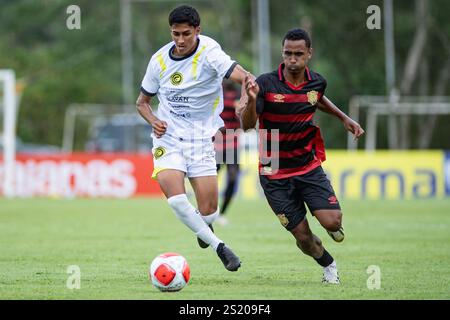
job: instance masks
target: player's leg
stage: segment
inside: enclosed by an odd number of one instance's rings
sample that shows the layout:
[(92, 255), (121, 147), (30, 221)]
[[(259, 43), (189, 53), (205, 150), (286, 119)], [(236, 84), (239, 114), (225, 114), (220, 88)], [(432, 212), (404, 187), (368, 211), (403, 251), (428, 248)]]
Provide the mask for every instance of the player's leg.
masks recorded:
[(328, 266), (333, 261), (326, 261), (331, 257), (328, 253), (324, 255), (325, 250), (319, 237), (313, 234), (305, 217), (297, 226), (289, 230), (296, 240), (297, 247), (305, 254), (315, 259), (318, 263), (324, 267)]
[[(158, 173), (157, 178), (163, 192), (166, 196), (169, 204), (179, 219), (187, 226), (201, 239), (215, 250), (226, 268), (230, 271), (236, 271), (240, 266), (240, 260), (229, 248), (225, 246), (224, 242), (217, 237), (208, 226), (195, 208), (189, 201), (184, 191), (184, 172), (173, 170), (165, 170)], [(217, 199), (216, 201), (216, 208), (217, 206)]]
[(218, 182), (217, 177), (216, 154), (213, 143), (210, 141), (205, 140), (205, 141), (194, 142), (189, 144), (189, 154), (187, 166), (187, 174), (195, 195), (199, 213), (206, 223), (206, 224), (211, 226), (218, 217), (219, 216), (218, 199)]
[[(333, 265), (334, 260), (331, 256), (323, 247), (321, 240), (311, 232), (306, 217), (306, 208), (296, 189), (295, 181), (294, 177), (285, 179), (275, 180), (271, 180), (264, 176), (260, 176), (260, 182), (270, 206), (279, 219), (282, 225), (293, 235), (296, 240), (297, 247), (305, 254), (310, 256), (316, 260), (324, 269), (324, 279), (326, 273), (325, 269), (329, 268)], [(332, 283), (340, 283), (338, 278), (333, 281)]]
[(329, 231), (336, 231), (340, 229), (342, 225), (342, 214), (341, 210), (325, 209), (314, 210), (313, 214), (324, 228)]
[(332, 239), (337, 242), (342, 242), (345, 237), (342, 225), (342, 212), (337, 198), (331, 184), (322, 168), (319, 167), (304, 175), (296, 177), (297, 185), (300, 191), (300, 195), (304, 200), (311, 212), (325, 229)]
[(221, 207), (221, 214), (224, 215), (235, 193), (236, 186), (238, 181), (239, 171), (239, 164), (235, 163), (237, 164), (227, 164), (227, 184), (223, 197), (223, 199)]
[(189, 180), (191, 184), (195, 194), (199, 211), (204, 218), (208, 220), (205, 221), (211, 222), (207, 224), (213, 223), (218, 213), (218, 185), (217, 176), (200, 176), (198, 177), (190, 177)]
[[(217, 180), (217, 176), (205, 176), (203, 177), (195, 177), (189, 179), (195, 194), (197, 204), (199, 212), (202, 218), (209, 227), (213, 233), (214, 232), (213, 223), (219, 217), (218, 199)], [(199, 236), (198, 243), (201, 248), (207, 248), (210, 244), (209, 242), (205, 242)], [(218, 243), (213, 243), (213, 249), (217, 248)]]
[(290, 230), (289, 230), (296, 240), (296, 245), (303, 253), (316, 259), (320, 258), (323, 255), (324, 251), (321, 240), (317, 236), (313, 234), (309, 227), (308, 221), (307, 221), (306, 216), (297, 226)]
[(297, 226), (290, 230), (289, 230), (296, 240), (297, 247), (305, 254), (311, 256), (317, 263), (323, 267), (323, 275), (322, 282), (334, 284), (339, 284), (340, 282), (339, 276), (336, 264), (333, 257), (330, 254), (323, 246), (322, 242), (319, 237), (313, 234), (309, 227), (306, 216)]
[[(195, 177), (189, 178), (193, 189), (195, 193), (198, 206), (203, 219), (211, 228), (210, 233), (211, 234), (210, 239), (199, 237), (202, 241), (198, 243), (204, 248), (210, 245), (215, 250), (226, 268), (231, 271), (236, 271), (241, 265), (240, 259), (233, 253), (229, 247), (225, 246), (224, 242), (215, 236), (212, 231), (212, 224), (217, 218), (219, 214), (218, 201), (218, 195), (217, 176), (206, 176), (202, 177)], [(215, 239), (211, 238), (213, 234)]]
[(153, 140), (154, 144), (153, 152), (154, 158), (154, 168), (153, 177), (156, 178), (170, 206), (179, 220), (193, 231), (201, 239), (213, 247), (217, 248), (221, 242), (210, 229), (194, 206), (190, 202), (187, 197), (185, 189), (184, 181), (187, 170), (186, 161), (182, 151), (182, 146), (179, 145), (179, 142), (169, 136), (165, 136), (162, 138)]
[[(239, 174), (239, 159), (238, 138), (236, 134), (225, 136), (225, 148), (222, 147), (221, 152), (221, 160), (226, 166), (226, 185), (225, 190), (222, 195), (221, 211), (219, 217), (217, 221), (220, 225), (224, 226), (228, 224), (228, 219), (224, 216), (231, 201), (234, 195), (236, 190), (236, 186), (238, 182)], [(230, 137), (234, 140), (230, 143), (226, 142)]]
[(168, 199), (174, 196), (186, 193), (185, 188), (184, 182), (185, 176), (185, 172), (178, 170), (171, 169), (163, 170), (157, 174), (156, 178), (160, 187), (162, 191), (166, 197)]
[(327, 232), (334, 241), (338, 242), (342, 242), (345, 237), (344, 231), (342, 225), (342, 214), (341, 210), (325, 209), (320, 209), (312, 212), (312, 213), (317, 219), (321, 225), (325, 228)]
[(185, 191), (184, 182), (185, 173), (178, 170), (167, 169), (158, 173), (157, 178), (159, 184), (162, 190), (165, 195), (170, 206), (175, 213), (178, 219), (182, 221), (187, 226), (199, 237), (216, 246), (220, 243), (220, 240), (214, 235), (198, 212), (188, 199)]
[(191, 184), (195, 194), (200, 215), (206, 225), (212, 227), (204, 230), (204, 234), (198, 234), (199, 244), (203, 247), (211, 246), (216, 252), (227, 270), (232, 271), (237, 271), (241, 264), (240, 260), (225, 243), (213, 234), (212, 225), (219, 215), (218, 200), (218, 189), (216, 165), (212, 143), (208, 142), (202, 146), (201, 159), (189, 161), (187, 168), (187, 175)]

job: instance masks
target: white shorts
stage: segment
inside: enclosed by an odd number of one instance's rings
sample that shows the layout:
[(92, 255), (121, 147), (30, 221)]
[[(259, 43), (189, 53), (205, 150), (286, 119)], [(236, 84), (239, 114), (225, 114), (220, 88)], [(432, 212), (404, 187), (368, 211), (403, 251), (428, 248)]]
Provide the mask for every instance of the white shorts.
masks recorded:
[(173, 169), (185, 172), (187, 177), (217, 176), (215, 153), (214, 146), (212, 138), (206, 139), (190, 139), (178, 138), (168, 134), (164, 134), (161, 138), (153, 138), (153, 146), (152, 150), (154, 167), (152, 178), (156, 178), (157, 174), (162, 171), (168, 169)]

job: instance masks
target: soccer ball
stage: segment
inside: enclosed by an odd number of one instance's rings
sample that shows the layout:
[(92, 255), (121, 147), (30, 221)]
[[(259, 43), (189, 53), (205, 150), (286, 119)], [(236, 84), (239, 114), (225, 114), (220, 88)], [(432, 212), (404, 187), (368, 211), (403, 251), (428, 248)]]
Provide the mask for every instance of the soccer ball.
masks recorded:
[(153, 285), (161, 291), (167, 291), (171, 292), (178, 291), (185, 287), (190, 278), (190, 268), (185, 258), (177, 253), (167, 252), (169, 253), (164, 253), (156, 257), (152, 262), (150, 266), (149, 275)]

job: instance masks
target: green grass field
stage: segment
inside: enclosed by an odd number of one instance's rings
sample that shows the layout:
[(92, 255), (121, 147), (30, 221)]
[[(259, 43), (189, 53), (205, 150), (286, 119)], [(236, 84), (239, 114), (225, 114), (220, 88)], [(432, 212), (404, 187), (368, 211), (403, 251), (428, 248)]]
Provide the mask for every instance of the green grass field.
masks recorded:
[[(212, 249), (200, 249), (193, 234), (177, 220), (164, 200), (150, 199), (115, 200), (74, 200), (24, 199), (10, 200), (0, 199), (0, 299), (268, 299), (450, 299), (450, 201), (347, 201), (342, 203), (346, 238), (342, 244), (334, 243), (314, 218), (307, 214), (313, 231), (322, 239), (326, 248), (336, 258), (342, 282), (340, 286), (325, 285), (320, 282), (322, 271), (315, 261), (301, 253), (296, 247), (292, 236), (283, 229), (264, 201), (245, 202), (237, 201), (232, 204), (229, 214), (230, 226), (215, 226), (216, 233), (230, 245), (243, 261), (242, 269), (234, 273), (226, 271)], [(175, 293), (163, 293), (154, 288), (148, 280), (147, 269), (154, 256), (167, 251), (178, 252), (186, 257), (191, 267), (191, 281), (182, 291)], [(66, 289), (68, 265), (78, 265), (81, 270), (81, 290)], [(375, 264), (381, 268), (381, 289), (369, 290), (366, 283), (369, 276), (366, 268)]]

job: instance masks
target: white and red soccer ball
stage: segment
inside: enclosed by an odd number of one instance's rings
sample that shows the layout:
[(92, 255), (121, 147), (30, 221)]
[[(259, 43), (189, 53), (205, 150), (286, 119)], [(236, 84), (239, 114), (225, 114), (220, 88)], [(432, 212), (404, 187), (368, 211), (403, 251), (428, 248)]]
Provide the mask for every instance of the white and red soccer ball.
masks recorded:
[(185, 287), (190, 278), (190, 268), (185, 258), (177, 253), (167, 252), (169, 253), (164, 253), (156, 257), (152, 262), (150, 266), (149, 275), (153, 285), (161, 291), (169, 291), (171, 292), (178, 291)]

